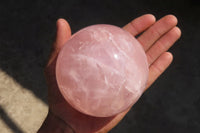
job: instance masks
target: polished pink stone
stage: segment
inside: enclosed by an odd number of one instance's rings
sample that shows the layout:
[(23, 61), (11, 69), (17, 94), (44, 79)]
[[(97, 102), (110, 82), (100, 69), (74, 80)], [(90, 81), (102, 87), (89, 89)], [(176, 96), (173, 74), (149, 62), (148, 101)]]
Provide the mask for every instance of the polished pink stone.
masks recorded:
[(72, 36), (70, 40), (69, 39), (60, 52), (57, 60), (56, 69), (56, 76), (58, 85), (61, 92), (65, 99), (70, 103), (72, 107), (83, 113), (93, 116), (100, 117), (105, 117), (112, 116), (121, 112), (132, 106), (139, 98), (144, 91), (148, 76), (148, 65), (145, 53), (142, 47), (139, 43), (131, 34), (124, 30), (118, 27), (110, 25), (101, 24), (87, 27), (81, 30)]

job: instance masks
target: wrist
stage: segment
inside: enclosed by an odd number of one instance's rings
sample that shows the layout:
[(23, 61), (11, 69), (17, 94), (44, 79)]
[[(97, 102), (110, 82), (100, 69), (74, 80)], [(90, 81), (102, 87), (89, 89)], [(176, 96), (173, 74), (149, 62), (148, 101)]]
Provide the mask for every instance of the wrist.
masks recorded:
[(73, 129), (66, 123), (62, 120), (56, 116), (51, 112), (49, 110), (49, 112), (45, 120), (40, 128), (37, 133), (74, 133)]

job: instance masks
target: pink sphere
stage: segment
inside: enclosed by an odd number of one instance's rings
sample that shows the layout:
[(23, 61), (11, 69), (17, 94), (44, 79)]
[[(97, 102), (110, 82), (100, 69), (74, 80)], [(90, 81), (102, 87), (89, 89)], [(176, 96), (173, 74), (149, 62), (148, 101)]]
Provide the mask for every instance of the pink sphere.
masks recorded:
[(148, 65), (145, 53), (142, 47), (138, 41), (131, 34), (124, 30), (118, 27), (110, 25), (101, 24), (87, 27), (79, 31), (72, 36), (70, 40), (67, 41), (60, 52), (57, 60), (56, 69), (56, 76), (58, 85), (61, 92), (64, 97), (72, 107), (85, 114), (97, 117), (107, 117), (115, 115), (125, 110), (133, 105), (139, 98), (144, 91), (148, 76)]

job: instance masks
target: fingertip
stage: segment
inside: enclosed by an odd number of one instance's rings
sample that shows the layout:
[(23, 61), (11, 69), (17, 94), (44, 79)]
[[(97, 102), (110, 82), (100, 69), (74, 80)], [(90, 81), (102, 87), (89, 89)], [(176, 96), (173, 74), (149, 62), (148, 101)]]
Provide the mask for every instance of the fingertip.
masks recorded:
[(67, 28), (65, 29), (64, 30), (68, 29), (67, 30), (68, 32), (69, 30), (71, 34), (71, 29), (69, 24), (68, 21), (63, 18), (59, 18), (56, 23), (57, 27), (57, 30), (59, 30), (59, 27), (62, 27), (63, 30), (63, 28)]
[(178, 37), (179, 38), (180, 38), (182, 33), (181, 32), (180, 28), (176, 26), (174, 29), (175, 32)]
[(144, 15), (143, 15), (131, 21), (131, 22), (124, 26), (124, 29), (131, 33), (134, 37), (135, 36), (139, 34), (148, 28), (155, 23), (156, 19), (154, 15), (150, 14), (146, 14)]
[(165, 59), (169, 61), (169, 63), (171, 63), (173, 59), (173, 56), (171, 52), (165, 52), (164, 55)]
[(59, 26), (64, 23), (64, 19), (63, 18), (60, 18), (56, 21), (56, 25), (58, 31)]
[(177, 17), (171, 14), (167, 15), (164, 17), (166, 19), (166, 23), (167, 23), (171, 25), (177, 25), (178, 21), (178, 19), (176, 18)]
[(63, 18), (59, 18), (57, 21), (57, 22), (60, 21), (67, 21)]
[(157, 21), (156, 20), (156, 17), (152, 14), (145, 14), (144, 16), (148, 18), (148, 20), (149, 20), (153, 22)]
[(64, 24), (67, 25), (65, 24), (69, 25), (68, 21), (67, 20), (63, 18), (59, 18), (57, 21), (59, 23)]
[(64, 23), (68, 22), (63, 18), (60, 18), (57, 20), (57, 24)]
[(56, 23), (57, 25), (56, 41), (55, 41), (54, 45), (54, 49), (60, 50), (60, 49), (64, 44), (71, 36), (71, 29), (69, 24), (65, 19), (61, 18), (59, 18)]

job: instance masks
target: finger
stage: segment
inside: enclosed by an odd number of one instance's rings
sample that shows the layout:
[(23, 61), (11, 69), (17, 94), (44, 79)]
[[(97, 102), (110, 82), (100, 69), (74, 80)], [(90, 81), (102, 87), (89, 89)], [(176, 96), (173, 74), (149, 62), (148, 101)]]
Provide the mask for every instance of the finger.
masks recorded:
[(168, 15), (164, 17), (159, 20), (146, 31), (139, 37), (138, 36), (138, 41), (140, 42), (144, 49), (146, 51), (163, 35), (175, 26), (177, 25), (177, 18), (175, 16), (171, 15)]
[(155, 23), (156, 20), (154, 16), (150, 14), (145, 14), (147, 15), (144, 15), (135, 19), (123, 27), (123, 29), (124, 29), (130, 33), (134, 36), (138, 35), (139, 34), (145, 30), (149, 27), (154, 23)]
[(181, 36), (181, 32), (179, 28), (177, 27), (175, 27), (172, 29), (158, 40), (146, 53), (148, 62), (150, 66), (163, 52), (164, 52), (168, 50), (180, 37)]
[(166, 52), (164, 53), (150, 66), (149, 71), (149, 78), (147, 84), (146, 89), (149, 88), (150, 85), (164, 72), (171, 63), (173, 59), (173, 57), (171, 53), (170, 52)]
[(71, 34), (71, 30), (69, 25), (67, 21), (64, 19), (58, 19), (56, 24), (57, 28), (56, 39), (54, 43), (53, 44), (52, 50), (50, 56), (49, 60), (47, 64), (47, 67), (54, 61), (57, 56), (58, 53), (66, 41), (70, 38)]
[(54, 50), (55, 50), (59, 51), (67, 40), (70, 38), (71, 34), (71, 30), (69, 25), (67, 21), (66, 20), (61, 18), (62, 19), (58, 19), (57, 22), (57, 31), (56, 40), (54, 44), (53, 43)]

